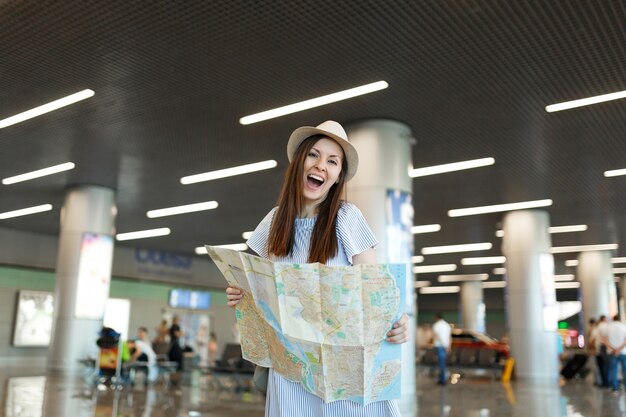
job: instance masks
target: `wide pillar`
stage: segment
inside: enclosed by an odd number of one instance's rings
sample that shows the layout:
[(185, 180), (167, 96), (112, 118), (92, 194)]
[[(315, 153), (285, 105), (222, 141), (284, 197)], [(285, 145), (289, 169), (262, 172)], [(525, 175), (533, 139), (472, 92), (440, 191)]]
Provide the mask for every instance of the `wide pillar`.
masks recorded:
[(78, 360), (94, 356), (97, 352), (96, 341), (98, 332), (101, 328), (105, 304), (108, 298), (112, 264), (114, 223), (116, 212), (114, 191), (108, 188), (96, 186), (81, 186), (67, 190), (60, 220), (60, 236), (56, 272), (53, 333), (48, 356), (48, 369), (71, 373), (81, 369)]
[(379, 242), (376, 252), (379, 263), (406, 263), (406, 311), (409, 318), (410, 340), (402, 345), (402, 393), (401, 407), (404, 414), (409, 415), (415, 403), (415, 350), (416, 316), (415, 293), (411, 270), (410, 259), (413, 253), (413, 239), (410, 229), (413, 225), (412, 182), (408, 174), (409, 170), (412, 166), (412, 154), (411, 147), (414, 140), (409, 126), (396, 120), (372, 119), (345, 125), (350, 141), (359, 152), (359, 169), (356, 175), (347, 185), (347, 200), (357, 205), (362, 211)]
[(605, 315), (610, 319), (617, 314), (617, 298), (615, 284), (612, 271), (611, 255), (611, 251), (593, 251), (589, 252), (581, 252), (578, 257), (577, 276), (581, 284), (582, 309), (584, 317), (582, 321), (586, 323), (591, 317), (596, 319), (601, 315)]
[(463, 323), (463, 328), (484, 333), (486, 331), (485, 320), (485, 306), (483, 298), (483, 293), (482, 282), (478, 281), (468, 281), (461, 284), (461, 303)]
[(510, 332), (511, 352), (515, 360), (515, 371), (518, 379), (534, 383), (557, 384), (559, 379), (559, 368), (557, 348), (557, 308), (554, 284), (554, 261), (550, 251), (551, 241), (548, 231), (549, 223), (548, 212), (535, 210), (507, 212), (503, 221), (504, 236), (502, 246), (503, 253), (506, 257), (509, 326)]

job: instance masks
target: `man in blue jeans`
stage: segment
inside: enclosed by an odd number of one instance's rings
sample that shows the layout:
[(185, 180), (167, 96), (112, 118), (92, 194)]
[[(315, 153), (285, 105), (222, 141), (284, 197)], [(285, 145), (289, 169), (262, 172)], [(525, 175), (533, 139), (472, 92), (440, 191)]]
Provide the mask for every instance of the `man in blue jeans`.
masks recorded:
[(605, 328), (604, 333), (601, 337), (603, 342), (607, 349), (607, 355), (609, 364), (608, 371), (608, 381), (611, 388), (615, 393), (619, 390), (618, 370), (621, 366), (622, 371), (622, 375), (626, 380), (626, 326), (620, 322), (618, 315), (613, 318), (613, 321), (608, 323)]
[(436, 313), (435, 318), (436, 320), (433, 326), (433, 333), (434, 343), (437, 354), (440, 373), (439, 379), (437, 383), (439, 385), (446, 385), (447, 381), (446, 374), (446, 356), (450, 349), (451, 341), (451, 327), (443, 318), (441, 313)]

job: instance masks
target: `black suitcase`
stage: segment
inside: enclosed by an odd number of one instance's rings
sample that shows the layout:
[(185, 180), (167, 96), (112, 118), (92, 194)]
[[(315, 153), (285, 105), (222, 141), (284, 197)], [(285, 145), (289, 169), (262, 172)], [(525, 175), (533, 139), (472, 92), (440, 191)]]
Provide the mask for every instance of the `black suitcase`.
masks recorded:
[(576, 374), (581, 373), (586, 362), (588, 358), (586, 354), (575, 354), (571, 359), (566, 362), (561, 371), (561, 375), (568, 380), (574, 378)]

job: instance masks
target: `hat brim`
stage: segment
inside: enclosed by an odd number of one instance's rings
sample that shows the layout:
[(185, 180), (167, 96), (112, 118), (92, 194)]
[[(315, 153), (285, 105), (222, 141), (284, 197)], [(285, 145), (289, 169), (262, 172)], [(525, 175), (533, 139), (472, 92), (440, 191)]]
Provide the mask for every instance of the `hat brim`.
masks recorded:
[(287, 152), (289, 161), (291, 162), (300, 144), (306, 139), (312, 136), (321, 135), (331, 138), (341, 146), (344, 152), (345, 160), (347, 162), (348, 168), (345, 180), (347, 182), (356, 174), (359, 162), (358, 153), (353, 145), (345, 139), (330, 132), (315, 127), (305, 126), (294, 130), (289, 139), (287, 146)]

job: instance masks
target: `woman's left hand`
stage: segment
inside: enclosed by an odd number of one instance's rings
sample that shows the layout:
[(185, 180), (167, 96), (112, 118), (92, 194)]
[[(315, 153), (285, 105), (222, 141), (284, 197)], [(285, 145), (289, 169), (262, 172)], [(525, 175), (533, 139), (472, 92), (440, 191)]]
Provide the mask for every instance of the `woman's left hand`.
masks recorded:
[(399, 344), (404, 343), (409, 340), (408, 317), (406, 314), (403, 314), (401, 318), (394, 324), (392, 329), (387, 334), (387, 341), (391, 343)]

